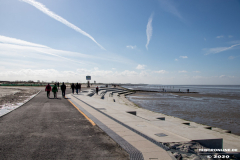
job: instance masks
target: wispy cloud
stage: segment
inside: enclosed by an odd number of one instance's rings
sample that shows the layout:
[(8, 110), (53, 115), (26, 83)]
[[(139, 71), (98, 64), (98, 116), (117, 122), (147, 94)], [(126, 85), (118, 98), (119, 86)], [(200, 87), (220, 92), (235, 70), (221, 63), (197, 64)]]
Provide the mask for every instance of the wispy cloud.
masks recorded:
[(181, 14), (176, 7), (176, 6), (172, 0), (159, 0), (160, 4), (160, 7), (165, 10), (165, 11), (170, 13), (177, 17), (182, 21), (184, 21), (184, 19)]
[(186, 56), (180, 56), (180, 58), (185, 59), (189, 57)]
[(178, 59), (175, 59), (175, 61), (178, 61)]
[(138, 69), (145, 69), (146, 65), (140, 65), (140, 64), (135, 68)]
[(235, 76), (232, 76), (223, 75), (219, 76), (219, 78), (235, 78)]
[(215, 37), (219, 39), (220, 38), (224, 38), (224, 36), (222, 35)]
[(239, 44), (235, 44), (229, 47), (219, 47), (206, 49), (206, 48), (202, 50), (205, 51), (205, 55), (214, 54), (229, 50), (235, 47), (240, 45), (240, 42)]
[(199, 73), (200, 73), (200, 71), (194, 71), (192, 72)]
[(230, 35), (229, 34), (228, 38), (232, 38), (234, 36)]
[(132, 46), (133, 45), (129, 45), (125, 47), (132, 49), (136, 49), (136, 45)]
[(90, 35), (73, 24), (69, 22), (63, 18), (56, 14), (51, 11), (42, 4), (34, 0), (19, 0), (25, 2), (35, 7), (44, 13), (56, 20), (62, 23), (78, 32), (86, 36), (96, 43), (100, 48), (105, 50), (105, 48), (103, 47)]
[[(110, 53), (106, 55), (96, 56), (85, 54), (77, 52), (68, 51), (55, 49), (43, 45), (30, 42), (14, 38), (3, 36), (0, 35), (0, 52), (1, 58), (6, 57), (15, 59), (20, 58), (26, 57), (31, 58), (37, 60), (38, 59), (50, 60), (50, 59), (55, 61), (60, 60), (59, 57), (63, 60), (67, 60), (78, 63), (79, 64), (84, 64), (93, 65), (92, 59), (96, 59), (100, 60), (116, 62), (125, 63), (132, 63), (132, 61), (120, 56), (114, 54), (110, 54)], [(88, 60), (91, 59), (91, 62)], [(40, 56), (35, 56), (38, 55)]]
[(231, 56), (230, 55), (228, 59), (235, 59), (237, 57)]
[(178, 71), (178, 73), (187, 73), (187, 71), (183, 70), (182, 71)]
[(228, 59), (232, 59), (231, 60), (236, 58), (240, 57), (240, 56), (229, 56)]
[(49, 47), (42, 45), (29, 42), (23, 40), (15, 39), (17, 38), (12, 38), (0, 35), (0, 43), (8, 44), (12, 44), (24, 46), (36, 47), (45, 48), (49, 48)]
[(155, 73), (163, 74), (168, 73), (166, 70), (161, 70), (157, 71), (152, 71)]
[(146, 30), (147, 40), (146, 47), (148, 50), (148, 46), (152, 36), (152, 29), (153, 31), (152, 27), (153, 13), (152, 13), (148, 20), (147, 28)]

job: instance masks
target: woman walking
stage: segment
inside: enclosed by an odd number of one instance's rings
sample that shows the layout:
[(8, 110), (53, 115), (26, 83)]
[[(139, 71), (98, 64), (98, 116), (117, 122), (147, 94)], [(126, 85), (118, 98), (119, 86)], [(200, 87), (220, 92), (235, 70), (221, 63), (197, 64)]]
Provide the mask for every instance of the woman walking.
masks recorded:
[(57, 84), (55, 83), (52, 89), (53, 95), (54, 93), (54, 98), (57, 98), (57, 93), (58, 91)]
[(50, 91), (52, 90), (50, 84), (48, 82), (48, 84), (45, 89), (45, 91), (47, 92), (47, 96), (49, 99), (50, 95)]

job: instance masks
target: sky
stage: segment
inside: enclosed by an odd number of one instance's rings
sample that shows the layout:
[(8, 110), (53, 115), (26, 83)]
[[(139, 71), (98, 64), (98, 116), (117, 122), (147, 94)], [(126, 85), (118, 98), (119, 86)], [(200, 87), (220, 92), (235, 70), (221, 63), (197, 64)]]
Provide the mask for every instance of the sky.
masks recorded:
[(86, 76), (91, 76), (91, 82), (95, 81), (101, 83), (138, 83), (172, 85), (240, 85), (240, 0), (234, 0), (229, 1), (223, 0), (141, 0), (63, 0), (0, 0), (0, 80), (21, 80), (73, 82), (86, 83)]

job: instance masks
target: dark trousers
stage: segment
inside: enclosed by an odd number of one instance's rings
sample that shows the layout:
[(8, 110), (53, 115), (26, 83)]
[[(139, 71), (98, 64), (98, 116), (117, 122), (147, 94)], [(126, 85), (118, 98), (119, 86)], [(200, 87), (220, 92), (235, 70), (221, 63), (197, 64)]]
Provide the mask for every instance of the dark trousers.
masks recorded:
[(65, 90), (62, 90), (62, 96), (65, 97)]
[(74, 94), (74, 89), (72, 89), (72, 93)]
[(47, 96), (49, 99), (50, 93), (50, 91), (47, 91)]

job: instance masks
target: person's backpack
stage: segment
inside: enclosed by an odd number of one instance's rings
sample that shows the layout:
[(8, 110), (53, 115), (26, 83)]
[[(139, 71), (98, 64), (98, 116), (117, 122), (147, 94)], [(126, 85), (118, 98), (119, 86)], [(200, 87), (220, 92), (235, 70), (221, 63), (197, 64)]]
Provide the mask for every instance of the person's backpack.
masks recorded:
[(50, 85), (49, 86), (48, 84), (47, 89), (50, 90)]

